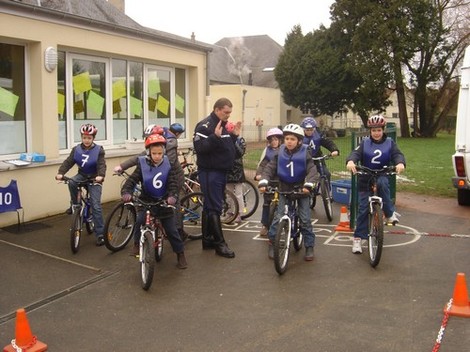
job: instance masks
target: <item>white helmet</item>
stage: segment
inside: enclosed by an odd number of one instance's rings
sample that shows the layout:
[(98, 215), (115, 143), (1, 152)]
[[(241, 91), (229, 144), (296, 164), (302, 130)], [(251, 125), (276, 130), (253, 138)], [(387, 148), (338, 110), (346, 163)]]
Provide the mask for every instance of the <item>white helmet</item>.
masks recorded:
[(283, 129), (283, 133), (284, 137), (286, 134), (292, 134), (296, 135), (301, 141), (304, 137), (304, 131), (302, 127), (297, 124), (287, 124)]

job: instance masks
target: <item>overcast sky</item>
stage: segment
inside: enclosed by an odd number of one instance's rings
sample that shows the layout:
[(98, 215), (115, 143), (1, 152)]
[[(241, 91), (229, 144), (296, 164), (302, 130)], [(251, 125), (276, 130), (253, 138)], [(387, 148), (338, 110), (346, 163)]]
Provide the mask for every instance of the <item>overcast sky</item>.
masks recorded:
[(313, 0), (309, 1), (301, 0), (276, 1), (270, 0), (238, 0), (227, 2), (208, 0), (171, 0), (167, 1), (149, 0), (126, 0), (125, 9), (126, 14), (140, 24), (144, 26), (190, 38), (193, 31), (196, 36), (196, 40), (212, 44), (225, 37), (232, 37), (258, 35), (268, 35), (282, 46), (287, 34), (291, 31), (293, 26), (300, 24), (304, 35), (318, 28), (322, 24), (328, 27), (330, 23), (329, 9), (334, 0)]

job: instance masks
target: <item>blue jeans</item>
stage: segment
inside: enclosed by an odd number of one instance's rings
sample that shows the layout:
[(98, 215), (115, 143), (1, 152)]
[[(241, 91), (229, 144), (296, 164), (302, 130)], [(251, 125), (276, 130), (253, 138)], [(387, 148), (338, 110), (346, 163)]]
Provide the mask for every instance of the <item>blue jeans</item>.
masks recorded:
[[(96, 237), (104, 235), (104, 223), (101, 204), (102, 186), (101, 184), (88, 185), (88, 189), (90, 196), (91, 207), (92, 211), (95, 228), (95, 235)], [(76, 204), (77, 196), (78, 195), (77, 182), (87, 181), (87, 178), (80, 174), (78, 174), (70, 178), (68, 185), (72, 201), (71, 204)]]
[[(177, 229), (175, 216), (168, 216), (170, 217), (161, 218), (159, 219), (164, 229), (173, 251), (176, 253), (180, 253), (184, 251), (184, 244), (181, 238)], [(140, 227), (144, 224), (145, 220), (146, 210), (140, 210), (137, 214), (136, 222), (133, 231), (134, 243), (138, 245), (141, 236)]]
[[(309, 197), (304, 197), (297, 199), (298, 204), (297, 208), (297, 212), (299, 217), (300, 227), (300, 231), (304, 238), (304, 247), (313, 247), (315, 244), (315, 235), (313, 232), (310, 216), (311, 210), (309, 205), (310, 201)], [(278, 228), (280, 218), (284, 215), (285, 206), (286, 202), (286, 195), (279, 195), (279, 201), (277, 211), (274, 216), (274, 218), (268, 232), (268, 236), (269, 240), (273, 242), (275, 238)]]
[[(368, 198), (371, 192), (367, 191), (360, 191), (358, 199), (359, 203), (359, 207), (356, 222), (356, 227), (354, 233), (354, 237), (358, 237), (363, 239), (367, 239), (368, 235), (369, 207)], [(377, 187), (379, 196), (382, 198), (383, 206), (383, 212), (387, 218), (392, 216), (395, 208), (391, 200), (390, 193), (389, 178), (386, 176), (380, 176), (377, 180)]]

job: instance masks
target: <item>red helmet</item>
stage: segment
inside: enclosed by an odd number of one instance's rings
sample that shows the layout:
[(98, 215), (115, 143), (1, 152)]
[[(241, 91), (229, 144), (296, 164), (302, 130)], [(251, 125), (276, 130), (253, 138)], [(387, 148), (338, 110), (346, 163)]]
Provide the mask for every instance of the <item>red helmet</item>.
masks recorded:
[(80, 133), (83, 135), (89, 135), (96, 136), (96, 135), (98, 131), (96, 127), (92, 124), (85, 124), (80, 127)]
[(145, 141), (145, 148), (148, 149), (151, 145), (160, 144), (164, 146), (166, 145), (166, 139), (160, 134), (153, 134), (149, 136), (148, 136)]
[(367, 121), (367, 127), (370, 128), (375, 128), (380, 127), (384, 128), (386, 124), (386, 122), (385, 118), (381, 115), (374, 115), (370, 117), (369, 117)]
[(225, 127), (228, 133), (232, 133), (233, 132), (235, 128), (235, 124), (233, 124), (233, 123), (229, 121), (227, 122)]

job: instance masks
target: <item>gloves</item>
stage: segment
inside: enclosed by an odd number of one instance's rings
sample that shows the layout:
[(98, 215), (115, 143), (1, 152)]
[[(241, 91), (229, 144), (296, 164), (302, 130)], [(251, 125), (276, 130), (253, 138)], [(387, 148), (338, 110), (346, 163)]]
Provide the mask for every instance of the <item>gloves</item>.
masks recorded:
[(123, 202), (128, 203), (132, 201), (132, 195), (127, 193), (126, 193), (122, 195), (121, 198)]
[(176, 198), (172, 196), (171, 196), (167, 198), (167, 203), (168, 205), (172, 205), (172, 206), (176, 204)]

